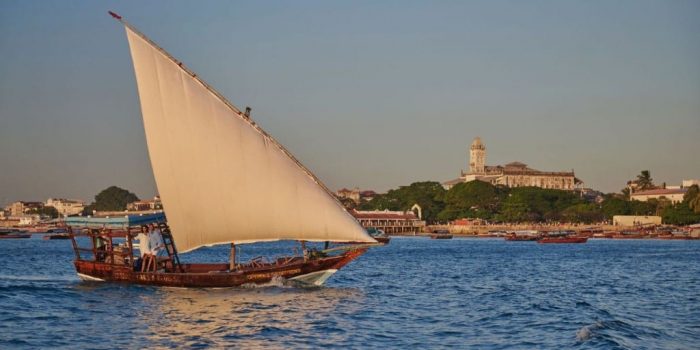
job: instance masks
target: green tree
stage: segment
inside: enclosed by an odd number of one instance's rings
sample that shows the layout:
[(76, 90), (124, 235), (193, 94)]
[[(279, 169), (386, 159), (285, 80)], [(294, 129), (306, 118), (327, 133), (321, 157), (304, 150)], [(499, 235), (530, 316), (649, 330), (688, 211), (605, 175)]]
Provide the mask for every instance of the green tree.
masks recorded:
[(44, 207), (36, 209), (32, 209), (27, 213), (33, 214), (37, 214), (43, 216), (52, 218), (56, 218), (60, 215), (58, 211), (55, 207), (51, 206), (44, 206)]
[(630, 208), (629, 215), (655, 215), (657, 207), (657, 202), (653, 199), (646, 202), (639, 201), (635, 200), (629, 201), (629, 206)]
[(90, 213), (94, 210), (101, 211), (121, 211), (126, 209), (127, 204), (139, 200), (139, 199), (134, 193), (116, 186), (111, 186), (96, 195), (93, 203), (84, 210)]
[(502, 201), (507, 195), (508, 189), (504, 187), (497, 187), (485, 182), (479, 181), (473, 181), (465, 183), (459, 183), (446, 192), (444, 196), (445, 209), (437, 216), (442, 221), (452, 220), (460, 218), (478, 218), (489, 219), (496, 215)]
[(616, 215), (629, 215), (631, 211), (630, 206), (630, 202), (622, 199), (611, 196), (605, 199), (601, 204), (601, 210), (603, 215), (606, 220), (610, 220)]
[(598, 206), (592, 203), (581, 203), (569, 207), (565, 209), (561, 212), (561, 216), (563, 220), (571, 222), (576, 222), (589, 223), (598, 222), (602, 221), (603, 217), (603, 213)]
[(506, 201), (502, 204), (500, 212), (495, 216), (495, 221), (502, 222), (507, 222), (516, 223), (528, 221), (534, 221), (538, 219), (535, 214), (530, 211), (527, 204), (523, 202), (516, 200), (510, 200)]
[(688, 205), (688, 203), (682, 202), (663, 209), (662, 215), (663, 222), (667, 224), (680, 225), (688, 225), (693, 224), (700, 223), (700, 215), (692, 210)]
[[(551, 189), (544, 189), (536, 187), (520, 187), (511, 189), (510, 194), (503, 203), (504, 209), (509, 211), (509, 214), (501, 217), (506, 221), (510, 218), (521, 218), (525, 217), (527, 221), (554, 221), (562, 219), (561, 212), (565, 209), (573, 205), (585, 203), (585, 201), (572, 192), (568, 191)], [(521, 209), (526, 208), (525, 212), (515, 213), (516, 209), (523, 210)]]
[(443, 210), (444, 206), (443, 199), (445, 191), (439, 182), (426, 181), (413, 183), (408, 186), (402, 186), (397, 189), (390, 190), (385, 194), (378, 195), (371, 201), (361, 203), (359, 207), (362, 210), (398, 210), (405, 211), (410, 209), (414, 204), (418, 204), (421, 208), (423, 219), (429, 222), (434, 222), (437, 218), (438, 214)]
[(650, 171), (648, 170), (643, 170), (637, 177), (636, 183), (637, 183), (639, 189), (642, 190), (652, 189), (655, 187), (653, 183), (653, 179), (651, 178)]
[(630, 191), (629, 187), (625, 187), (620, 191), (624, 197), (626, 199), (630, 199)]
[(691, 210), (695, 213), (700, 213), (700, 189), (697, 185), (693, 185), (688, 188), (688, 190), (684, 196), (683, 203), (686, 203)]
[(696, 196), (695, 198), (690, 201), (689, 202), (689, 209), (691, 209), (695, 212), (693, 213), (699, 213), (700, 215), (700, 196)]

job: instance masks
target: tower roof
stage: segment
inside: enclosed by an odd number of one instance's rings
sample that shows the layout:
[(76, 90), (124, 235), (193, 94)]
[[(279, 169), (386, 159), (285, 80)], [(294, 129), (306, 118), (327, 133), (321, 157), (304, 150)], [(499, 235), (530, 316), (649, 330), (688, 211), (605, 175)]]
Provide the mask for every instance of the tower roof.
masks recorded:
[(485, 147), (483, 143), (482, 142), (481, 138), (477, 136), (478, 137), (475, 137), (471, 145), (471, 148), (474, 149), (484, 149)]

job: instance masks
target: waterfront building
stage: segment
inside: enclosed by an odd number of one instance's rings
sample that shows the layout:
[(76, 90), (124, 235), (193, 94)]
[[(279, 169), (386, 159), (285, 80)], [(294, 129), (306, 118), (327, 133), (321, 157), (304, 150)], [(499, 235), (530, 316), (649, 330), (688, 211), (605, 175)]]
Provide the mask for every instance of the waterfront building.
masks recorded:
[[(383, 230), (387, 234), (414, 234), (420, 232), (425, 225), (425, 221), (422, 221), (420, 217), (413, 210), (405, 211), (394, 211), (384, 210), (362, 211), (354, 210), (350, 212), (360, 223), (364, 228), (375, 228)], [(414, 205), (414, 210), (418, 205)]]
[(613, 226), (629, 226), (652, 225), (660, 225), (662, 222), (662, 218), (659, 216), (644, 216), (622, 215), (614, 215), (613, 218)]
[(32, 226), (38, 224), (41, 220), (41, 216), (37, 214), (29, 215), (24, 215), (18, 218), (19, 220), (18, 225), (23, 226)]
[(462, 171), (460, 177), (441, 183), (445, 189), (449, 189), (458, 183), (474, 181), (476, 180), (486, 182), (495, 185), (503, 185), (509, 187), (520, 187), (531, 186), (550, 189), (573, 190), (581, 186), (582, 181), (576, 178), (573, 170), (569, 172), (563, 171), (556, 172), (550, 171), (542, 171), (531, 168), (526, 164), (519, 162), (513, 162), (503, 165), (492, 166), (486, 165), (486, 148), (480, 137), (476, 137), (471, 144), (469, 152), (468, 172)]
[(655, 199), (660, 200), (665, 199), (670, 201), (675, 204), (683, 201), (684, 196), (688, 189), (686, 188), (662, 188), (658, 189), (655, 189), (639, 191), (630, 194), (630, 199), (645, 202), (651, 199)]
[(159, 196), (155, 196), (152, 200), (141, 200), (133, 202), (127, 204), (127, 211), (147, 211), (158, 210), (162, 209), (162, 204)]
[(45, 202), (45, 206), (50, 206), (55, 208), (61, 216), (65, 217), (73, 215), (76, 215), (81, 213), (85, 207), (84, 201), (78, 200), (74, 200), (59, 198), (50, 198)]
[(34, 209), (39, 209), (43, 208), (44, 204), (45, 203), (39, 202), (16, 201), (5, 207), (5, 211), (9, 212), (9, 216), (18, 217), (22, 216), (26, 213)]
[(345, 199), (349, 199), (358, 204), (360, 203), (360, 197), (361, 199), (360, 191), (358, 187), (356, 187), (352, 189), (343, 188), (337, 191), (336, 194), (338, 198)]

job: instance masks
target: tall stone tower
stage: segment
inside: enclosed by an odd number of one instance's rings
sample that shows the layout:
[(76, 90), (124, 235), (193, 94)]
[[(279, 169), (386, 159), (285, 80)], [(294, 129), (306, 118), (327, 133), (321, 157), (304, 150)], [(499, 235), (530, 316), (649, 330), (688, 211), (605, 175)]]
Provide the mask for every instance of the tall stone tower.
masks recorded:
[(481, 141), (480, 137), (476, 137), (473, 141), (470, 147), (470, 154), (469, 169), (470, 173), (485, 173), (486, 152), (486, 148)]

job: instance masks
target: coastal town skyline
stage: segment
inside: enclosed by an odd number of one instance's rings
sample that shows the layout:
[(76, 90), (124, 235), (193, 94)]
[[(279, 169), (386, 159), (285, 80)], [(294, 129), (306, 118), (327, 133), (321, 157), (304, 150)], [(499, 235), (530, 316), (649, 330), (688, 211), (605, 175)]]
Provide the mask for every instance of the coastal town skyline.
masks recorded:
[[(656, 183), (676, 184), (700, 174), (696, 153), (700, 111), (699, 26), (692, 18), (700, 12), (696, 3), (623, 2), (615, 4), (551, 4), (522, 8), (517, 4), (335, 4), (311, 3), (298, 9), (282, 5), (231, 4), (215, 12), (205, 4), (169, 8), (159, 3), (142, 5), (118, 4), (118, 9), (188, 64), (239, 107), (251, 106), (253, 119), (269, 131), (333, 190), (355, 186), (380, 192), (418, 181), (444, 181), (467, 169), (469, 145), (476, 135), (488, 141), (490, 164), (505, 164), (519, 160), (537, 169), (572, 170), (589, 187), (606, 192), (618, 192), (642, 170), (650, 170)], [(63, 197), (90, 201), (98, 191), (113, 184), (128, 189), (145, 199), (157, 193), (151, 170), (125, 41), (99, 4), (74, 5), (24, 2), (4, 5), (0, 15), (0, 48), (3, 52), (0, 86), (0, 161), (5, 166), (0, 175), (0, 203)]]

